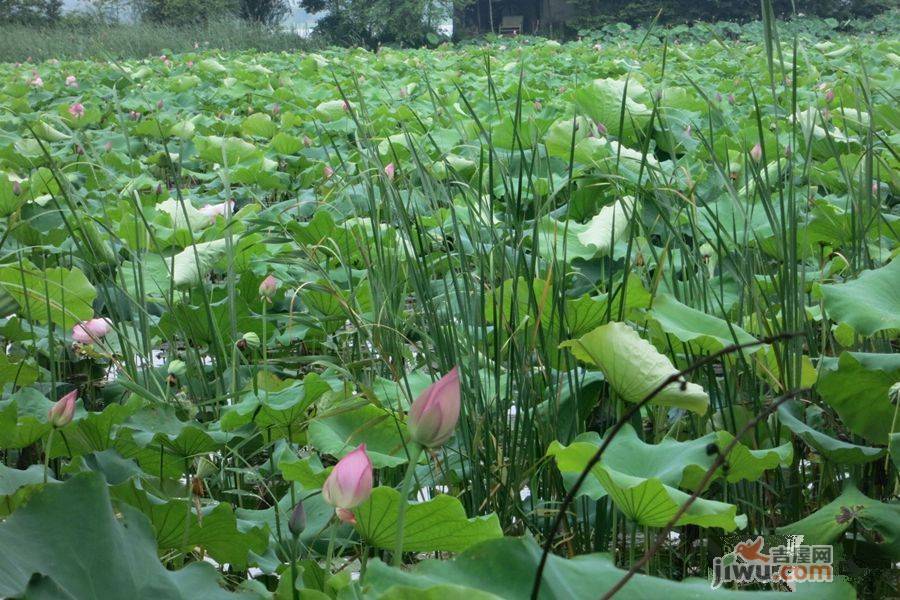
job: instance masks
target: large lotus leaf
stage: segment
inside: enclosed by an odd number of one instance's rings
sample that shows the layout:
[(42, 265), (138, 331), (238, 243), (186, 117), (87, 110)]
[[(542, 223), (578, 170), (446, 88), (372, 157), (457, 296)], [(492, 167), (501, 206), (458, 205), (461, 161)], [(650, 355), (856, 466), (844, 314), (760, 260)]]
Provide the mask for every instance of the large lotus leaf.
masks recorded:
[(52, 458), (64, 456), (71, 457), (92, 452), (105, 450), (113, 446), (117, 427), (140, 408), (142, 401), (138, 398), (134, 398), (125, 404), (111, 404), (107, 406), (100, 412), (91, 412), (78, 409), (72, 422), (61, 430), (61, 443), (54, 443), (51, 453)]
[[(679, 487), (692, 491), (698, 486), (709, 467), (713, 464), (716, 457), (707, 451), (710, 444), (715, 444), (722, 450), (733, 441), (733, 436), (725, 431), (713, 432), (699, 438), (683, 442), (668, 437), (655, 444), (644, 443), (630, 425), (626, 425), (616, 436), (604, 452), (601, 464), (622, 473), (638, 477), (658, 479), (666, 485)], [(760, 478), (765, 470), (789, 465), (793, 457), (792, 445), (788, 442), (778, 447), (754, 450), (739, 442), (727, 456), (727, 472), (719, 468), (714, 477), (725, 477), (730, 484), (746, 479), (753, 481)], [(601, 438), (594, 431), (580, 435), (568, 448), (557, 442), (551, 443), (547, 454), (554, 457), (567, 484), (571, 485), (587, 462), (600, 446)], [(595, 484), (582, 488), (582, 492), (595, 499), (605, 494), (602, 485)]]
[(45, 487), (0, 525), (0, 547), (16, 551), (0, 553), (0, 597), (24, 597), (34, 574), (38, 574), (43, 580), (37, 585), (48, 586), (56, 592), (46, 597), (123, 599), (152, 598), (160, 600), (222, 600), (240, 597), (219, 587), (217, 574), (211, 565), (197, 561), (178, 571), (169, 571), (159, 561), (150, 524), (137, 510), (125, 505), (120, 507), (119, 515), (113, 512), (107, 486), (100, 473), (83, 473), (64, 483)]
[(224, 138), (216, 136), (196, 136), (195, 141), (200, 157), (211, 163), (225, 165), (232, 167), (244, 162), (262, 159), (263, 153), (253, 144), (240, 138), (232, 137)]
[(815, 391), (839, 414), (843, 424), (854, 433), (878, 444), (887, 444), (889, 434), (900, 431), (900, 420), (895, 419), (896, 408), (890, 401), (888, 394), (890, 387), (900, 379), (900, 354), (884, 354), (843, 352), (838, 358), (830, 357), (822, 358), (819, 365), (819, 376)]
[[(672, 487), (664, 485), (657, 478), (647, 479), (632, 476), (598, 465), (592, 471), (615, 505), (630, 519), (641, 525), (653, 527), (664, 527), (689, 499), (690, 495)], [(686, 525), (690, 524), (706, 527), (719, 527), (726, 531), (732, 531), (746, 526), (746, 515), (737, 515), (737, 507), (731, 504), (699, 498), (693, 502), (685, 513), (676, 521), (676, 525)]]
[(881, 458), (885, 453), (885, 449), (859, 445), (843, 441), (830, 436), (815, 429), (804, 421), (803, 408), (798, 402), (783, 404), (777, 409), (781, 423), (802, 439), (817, 452), (826, 459), (839, 464), (850, 465), (865, 463)]
[(207, 431), (202, 424), (196, 421), (180, 421), (171, 407), (163, 405), (146, 407), (129, 418), (121, 427), (133, 430), (133, 441), (142, 447), (153, 445), (161, 445), (168, 450), (186, 458), (218, 450), (227, 440), (230, 435), (219, 431)]
[[(696, 349), (710, 353), (722, 350), (726, 346), (737, 343), (743, 344), (755, 342), (755, 338), (739, 327), (729, 322), (683, 304), (668, 294), (659, 294), (653, 300), (652, 308), (649, 313), (655, 331), (672, 336), (683, 343), (689, 344)], [(751, 353), (764, 349), (763, 345), (749, 349)]]
[(578, 234), (578, 239), (583, 245), (595, 248), (597, 253), (604, 254), (609, 254), (616, 243), (626, 231), (635, 209), (635, 199), (631, 196), (626, 196), (608, 206), (604, 206), (587, 224), (587, 228)]
[(590, 226), (572, 221), (558, 221), (547, 215), (539, 221), (537, 229), (539, 248), (539, 254), (548, 261), (555, 260), (570, 262), (575, 259), (588, 260), (598, 253), (597, 247), (593, 245), (588, 245), (581, 241)]
[(38, 440), (50, 431), (51, 427), (47, 420), (47, 414), (53, 403), (34, 388), (25, 388), (13, 394), (7, 399), (0, 401), (0, 448), (23, 448)]
[[(0, 463), (0, 517), (4, 517), (10, 514), (20, 505), (29, 498), (31, 494), (42, 487), (44, 483), (44, 470), (42, 465), (32, 465), (24, 470), (10, 468)], [(48, 481), (55, 482), (51, 476)]]
[[(428, 560), (420, 562), (411, 571), (392, 568), (377, 560), (371, 560), (361, 586), (361, 594), (364, 599), (401, 600), (416, 598), (433, 600), (517, 600), (530, 597), (534, 577), (541, 555), (541, 549), (532, 538), (504, 538), (480, 543), (451, 560)], [(617, 568), (608, 554), (588, 554), (569, 559), (550, 553), (545, 569), (539, 599), (544, 600), (596, 600), (614, 585), (625, 575), (625, 571)], [(637, 573), (620, 592), (622, 598), (638, 600), (657, 600), (661, 598), (780, 600), (785, 595), (781, 592), (771, 591), (744, 592), (722, 588), (713, 590), (707, 580), (694, 578), (678, 582)], [(853, 597), (853, 588), (840, 576), (834, 583), (799, 584), (791, 597), (815, 600), (845, 600)], [(341, 599), (356, 597), (351, 588)]]
[[(427, 501), (408, 505), (404, 525), (404, 550), (416, 552), (426, 552), (441, 551), (460, 552), (475, 544), (489, 539), (503, 537), (498, 517), (494, 514), (468, 518), (460, 501), (453, 496), (442, 494)], [(354, 510), (356, 518), (356, 528), (364, 540), (371, 545), (386, 549), (394, 549), (396, 540), (398, 510), (401, 499), (400, 493), (393, 488), (376, 487), (369, 499)]]
[(548, 129), (544, 139), (548, 154), (569, 161), (573, 143), (577, 144), (580, 140), (591, 137), (593, 127), (590, 121), (584, 117), (562, 119), (555, 122)]
[(20, 315), (32, 321), (43, 323), (51, 322), (68, 331), (77, 323), (94, 317), (93, 303), (96, 296), (95, 289), (83, 272), (76, 268), (68, 269), (57, 267), (42, 270), (24, 260), (22, 263), (11, 264), (0, 267), (0, 285), (18, 302)]
[(894, 260), (881, 268), (862, 272), (857, 279), (838, 284), (822, 285), (820, 289), (823, 297), (826, 314), (835, 322), (847, 323), (862, 335), (869, 336), (881, 331), (892, 331), (895, 335), (900, 326), (900, 260)]
[(865, 496), (853, 484), (848, 484), (841, 495), (831, 502), (797, 522), (776, 529), (778, 533), (788, 535), (803, 535), (805, 544), (830, 544), (836, 541), (856, 523), (864, 538), (892, 560), (896, 561), (900, 556), (900, 504), (895, 502), (883, 503)]
[(172, 225), (175, 229), (185, 229), (193, 231), (198, 231), (210, 225), (212, 221), (208, 215), (203, 213), (190, 202), (186, 199), (182, 202), (174, 198), (170, 198), (156, 205), (156, 209), (170, 217)]
[(322, 453), (341, 457), (353, 450), (360, 444), (365, 443), (367, 452), (376, 468), (396, 466), (407, 462), (408, 458), (405, 448), (406, 427), (389, 411), (370, 404), (360, 406), (336, 407), (327, 413), (316, 417), (309, 425), (308, 434), (309, 443)]
[(190, 287), (198, 284), (203, 276), (211, 269), (213, 264), (224, 255), (226, 248), (226, 240), (216, 240), (208, 242), (203, 242), (190, 246), (172, 257), (170, 265), (172, 276), (172, 282), (175, 287)]
[(269, 535), (263, 526), (253, 527), (241, 532), (231, 505), (225, 502), (202, 508), (199, 515), (191, 500), (174, 498), (160, 498), (144, 490), (139, 480), (131, 479), (112, 489), (113, 497), (138, 509), (149, 518), (155, 532), (157, 544), (161, 550), (178, 550), (187, 551), (196, 546), (206, 550), (212, 558), (221, 563), (229, 563), (240, 569), (246, 568), (250, 550), (259, 554), (265, 551)]
[(256, 392), (248, 391), (239, 402), (226, 408), (219, 419), (222, 430), (229, 431), (253, 422), (258, 428), (266, 431), (267, 438), (286, 437), (301, 434), (302, 422), (306, 419), (309, 407), (324, 394), (332, 389), (326, 381), (315, 373), (311, 373), (300, 382), (294, 383), (283, 388), (266, 392), (262, 387)]
[[(607, 380), (619, 396), (629, 402), (639, 402), (667, 378), (678, 372), (666, 356), (662, 354), (651, 344), (642, 338), (630, 326), (620, 322), (611, 322), (595, 329), (576, 340), (565, 341), (560, 345), (571, 349), (576, 358), (594, 365), (602, 370)], [(709, 397), (700, 385), (688, 382), (681, 384), (676, 382), (668, 385), (652, 400), (654, 404), (679, 407), (701, 414), (705, 413), (709, 404)]]
[[(609, 134), (627, 142), (636, 140), (636, 134), (650, 124), (652, 109), (646, 104), (650, 102), (649, 94), (635, 79), (625, 80), (604, 78), (595, 80), (587, 86), (576, 91), (574, 97), (575, 104), (584, 113), (598, 123), (604, 125)], [(624, 110), (624, 120), (620, 133), (619, 126)]]

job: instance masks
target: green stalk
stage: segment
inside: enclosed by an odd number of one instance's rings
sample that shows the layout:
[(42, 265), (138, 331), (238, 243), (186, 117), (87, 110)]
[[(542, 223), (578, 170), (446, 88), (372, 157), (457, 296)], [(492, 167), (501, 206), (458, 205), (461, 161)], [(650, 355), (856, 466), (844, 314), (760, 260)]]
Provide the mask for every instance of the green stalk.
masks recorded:
[(409, 463), (403, 480), (397, 523), (397, 534), (394, 553), (393, 554), (393, 566), (398, 567), (402, 565), (402, 555), (405, 514), (409, 497), (414, 479), (414, 474), (418, 459), (424, 449), (417, 444), (411, 443), (408, 448), (409, 452)]
[(56, 431), (55, 427), (50, 430), (48, 437), (47, 444), (44, 450), (44, 462), (43, 483), (47, 485), (48, 479), (48, 475), (50, 455), (52, 444), (53, 438)]

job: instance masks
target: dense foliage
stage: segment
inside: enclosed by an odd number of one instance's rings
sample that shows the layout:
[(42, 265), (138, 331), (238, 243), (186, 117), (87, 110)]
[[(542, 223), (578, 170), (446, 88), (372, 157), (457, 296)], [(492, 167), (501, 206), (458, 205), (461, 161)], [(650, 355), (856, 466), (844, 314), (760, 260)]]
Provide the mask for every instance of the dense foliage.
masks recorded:
[(767, 548), (791, 534), (835, 547), (835, 582), (799, 584), (794, 598), (896, 597), (892, 567), (900, 560), (900, 416), (898, 169), (900, 45), (896, 37), (780, 36), (768, 19), (755, 39), (667, 42), (640, 30), (567, 44), (531, 39), (428, 50), (332, 49), (302, 54), (194, 50), (129, 61), (57, 61), (0, 65), (0, 169), (0, 548), (0, 597), (143, 598), (528, 598), (545, 543), (553, 550), (541, 580), (540, 598), (597, 599), (635, 568), (620, 597), (718, 598), (739, 592), (709, 589), (709, 566), (738, 542), (765, 534)]

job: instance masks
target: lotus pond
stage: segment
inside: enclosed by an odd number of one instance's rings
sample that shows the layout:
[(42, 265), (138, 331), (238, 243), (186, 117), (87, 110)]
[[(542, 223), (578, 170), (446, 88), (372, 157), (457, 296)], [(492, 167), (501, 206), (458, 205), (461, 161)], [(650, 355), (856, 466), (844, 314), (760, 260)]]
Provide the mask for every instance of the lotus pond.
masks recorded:
[[(225, 53), (207, 50), (135, 61), (0, 64), (0, 338), (0, 596), (31, 598), (430, 598), (767, 597), (790, 588), (803, 598), (889, 597), (899, 594), (900, 332), (900, 159), (900, 41), (895, 37), (780, 38), (770, 22), (755, 39), (670, 40), (637, 32), (565, 44), (532, 39), (426, 50), (326, 50), (316, 54)], [(761, 534), (767, 549), (789, 541), (832, 548), (833, 581), (711, 586), (713, 561)]]

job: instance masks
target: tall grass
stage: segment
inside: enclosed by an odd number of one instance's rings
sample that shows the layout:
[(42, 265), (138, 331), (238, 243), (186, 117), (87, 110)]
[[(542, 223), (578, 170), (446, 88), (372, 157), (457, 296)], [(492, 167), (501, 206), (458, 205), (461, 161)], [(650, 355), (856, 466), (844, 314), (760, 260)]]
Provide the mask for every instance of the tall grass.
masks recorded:
[(264, 52), (297, 51), (311, 48), (309, 40), (293, 32), (274, 30), (237, 20), (230, 19), (209, 22), (208, 24), (175, 26), (149, 23), (127, 24), (85, 24), (80, 22), (43, 27), (8, 24), (0, 25), (0, 62), (85, 59), (118, 59), (139, 58), (166, 53), (179, 53), (193, 51), (197, 46), (201, 49), (214, 48), (226, 51), (256, 50)]

